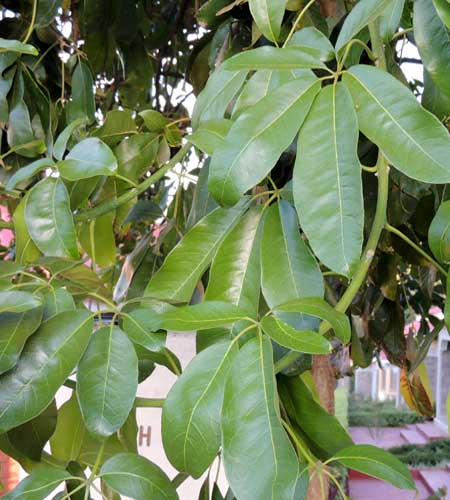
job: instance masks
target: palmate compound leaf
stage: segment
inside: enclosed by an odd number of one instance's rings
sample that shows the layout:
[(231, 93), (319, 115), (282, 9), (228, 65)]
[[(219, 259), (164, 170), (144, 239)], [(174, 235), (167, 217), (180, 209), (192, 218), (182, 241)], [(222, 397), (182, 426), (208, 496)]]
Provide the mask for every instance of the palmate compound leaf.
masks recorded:
[(343, 75), (343, 81), (351, 93), (357, 114), (360, 130), (380, 148), (390, 163), (407, 176), (428, 183), (450, 183), (450, 165), (448, 161), (450, 154), (450, 137), (447, 130), (437, 118), (422, 107), (410, 90), (392, 76), (374, 67), (363, 65), (356, 65)]
[(215, 344), (200, 352), (187, 367), (170, 391), (164, 404), (162, 418), (162, 433), (165, 452), (173, 466), (197, 478), (205, 471), (215, 458), (220, 448), (221, 441), (220, 432), (220, 419), (223, 400), (223, 394), (226, 377), (238, 352), (237, 343), (228, 341)]
[(324, 87), (315, 100), (308, 116), (299, 133), (296, 162), (294, 167), (293, 188), (295, 204), (301, 225), (314, 252), (323, 263), (337, 273), (350, 276), (357, 265), (362, 251), (364, 215), (361, 169), (357, 154), (358, 138), (358, 124), (350, 93), (342, 83)]
[(316, 95), (321, 87), (319, 82), (311, 83), (310, 79), (298, 79), (283, 85), (262, 99), (254, 106), (241, 114), (231, 128), (222, 145), (216, 149), (210, 166), (209, 189), (219, 203), (227, 205), (233, 205), (238, 202), (244, 192), (251, 188), (263, 179), (271, 170), (284, 150), (290, 145), (307, 114)]
[(38, 330), (28, 341), (16, 366), (0, 379), (0, 431), (5, 432), (30, 420), (41, 413), (51, 402), (56, 392), (70, 374), (80, 359), (88, 343), (93, 328), (93, 317), (86, 311), (79, 310), (65, 312), (54, 316), (42, 324)]
[(241, 348), (231, 367), (225, 388), (222, 416), (222, 453), (226, 476), (234, 493), (239, 500), (270, 499), (293, 500), (299, 472), (299, 462), (293, 447), (282, 426), (278, 411), (278, 397), (275, 383), (272, 345), (268, 337), (258, 335), (245, 343)]

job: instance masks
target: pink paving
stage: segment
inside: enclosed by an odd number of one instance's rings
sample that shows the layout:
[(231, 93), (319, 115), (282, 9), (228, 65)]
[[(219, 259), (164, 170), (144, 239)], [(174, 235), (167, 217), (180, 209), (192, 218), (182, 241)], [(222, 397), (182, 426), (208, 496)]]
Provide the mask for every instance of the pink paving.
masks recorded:
[[(450, 465), (440, 469), (421, 469), (412, 471), (418, 491), (418, 496), (413, 492), (403, 491), (362, 474), (351, 471), (349, 478), (349, 492), (352, 500), (376, 500), (380, 499), (397, 500), (425, 500), (443, 486), (449, 493), (445, 498), (450, 499)], [(447, 429), (435, 422), (427, 422), (422, 424), (409, 425), (401, 428), (378, 428), (356, 427), (350, 428), (350, 434), (356, 444), (370, 444), (384, 448), (388, 448), (408, 444), (421, 444), (438, 439), (448, 438)]]

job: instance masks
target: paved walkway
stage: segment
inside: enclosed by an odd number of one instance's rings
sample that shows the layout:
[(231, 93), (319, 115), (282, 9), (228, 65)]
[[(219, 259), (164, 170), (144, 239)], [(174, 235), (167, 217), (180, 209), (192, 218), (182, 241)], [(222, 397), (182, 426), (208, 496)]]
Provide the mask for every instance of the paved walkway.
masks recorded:
[[(393, 500), (425, 500), (443, 486), (449, 492), (445, 498), (450, 499), (450, 464), (440, 469), (421, 469), (412, 471), (416, 484), (419, 493), (417, 497), (413, 492), (399, 490), (382, 482), (352, 471), (349, 476), (350, 496), (352, 500), (376, 500), (380, 499)], [(447, 430), (436, 422), (426, 422), (426, 423), (410, 425), (399, 428), (378, 428), (356, 427), (350, 428), (350, 434), (356, 444), (371, 444), (385, 449), (406, 444), (424, 444), (430, 441), (449, 438)]]

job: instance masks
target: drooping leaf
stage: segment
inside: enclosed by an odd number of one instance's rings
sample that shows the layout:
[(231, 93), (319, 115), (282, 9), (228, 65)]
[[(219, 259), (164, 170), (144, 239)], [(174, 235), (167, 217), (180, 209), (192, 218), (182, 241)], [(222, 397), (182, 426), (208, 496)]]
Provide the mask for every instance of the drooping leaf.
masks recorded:
[(238, 201), (243, 193), (262, 180), (270, 171), (284, 150), (289, 146), (307, 114), (320, 87), (318, 82), (312, 84), (301, 79), (286, 83), (260, 101), (252, 108), (241, 114), (230, 130), (224, 142), (215, 152), (211, 165), (209, 183), (209, 188), (216, 200), (223, 204), (232, 205)]
[(85, 424), (90, 433), (99, 437), (108, 437), (118, 430), (125, 422), (132, 408), (137, 391), (138, 369), (138, 360), (132, 343), (121, 329), (112, 325), (99, 329), (93, 336), (88, 347), (79, 364), (77, 375), (77, 395)]
[(75, 181), (92, 177), (103, 175), (110, 176), (115, 174), (117, 170), (117, 161), (112, 151), (105, 143), (98, 139), (92, 137), (78, 142), (65, 158), (57, 163), (59, 171), (63, 177), (71, 181)]
[(94, 82), (92, 73), (88, 63), (83, 59), (79, 58), (78, 62), (72, 75), (71, 87), (72, 91), (71, 95), (71, 99), (67, 107), (67, 113), (68, 123), (72, 122), (80, 118), (90, 122), (94, 121), (96, 108), (95, 106), (94, 93)]
[(240, 320), (246, 319), (247, 315), (245, 311), (236, 305), (227, 302), (213, 301), (207, 301), (202, 303), (190, 306), (184, 306), (171, 309), (163, 313), (160, 317), (161, 327), (167, 330), (182, 331), (201, 330), (229, 325)]
[(435, 257), (441, 262), (448, 262), (450, 259), (450, 200), (442, 202), (429, 227), (428, 236), (429, 245)]
[(54, 157), (58, 160), (62, 160), (66, 151), (68, 142), (72, 134), (77, 128), (86, 123), (86, 117), (81, 117), (69, 123), (59, 135), (54, 144), (52, 153)]
[(203, 152), (212, 155), (217, 148), (217, 147), (221, 145), (231, 126), (231, 121), (226, 119), (216, 119), (201, 123), (197, 129), (190, 135), (186, 139)]
[(107, 267), (115, 264), (116, 260), (116, 248), (115, 237), (113, 229), (113, 221), (110, 214), (106, 214), (81, 225), (79, 233), (79, 239), (83, 248), (92, 260), (93, 264), (102, 267)]
[(16, 188), (19, 184), (25, 181), (32, 179), (35, 175), (41, 171), (46, 168), (53, 167), (54, 163), (51, 159), (46, 158), (37, 160), (26, 166), (16, 171), (8, 181), (6, 187), (7, 190), (12, 190)]
[(26, 340), (34, 333), (41, 323), (42, 315), (42, 307), (37, 307), (20, 313), (8, 312), (2, 312), (0, 315), (0, 373), (4, 373), (14, 367), (18, 360)]
[(222, 453), (226, 476), (233, 491), (239, 500), (253, 500), (257, 498), (277, 498), (277, 500), (291, 500), (294, 494), (299, 468), (298, 458), (289, 439), (283, 430), (278, 411), (278, 398), (275, 383), (273, 364), (273, 354), (270, 340), (266, 337), (259, 336), (245, 343), (232, 365), (225, 387), (224, 400), (222, 412)]
[(199, 174), (191, 203), (191, 206), (188, 218), (186, 224), (186, 228), (189, 229), (193, 227), (199, 220), (218, 207), (218, 205), (210, 193), (208, 189), (209, 168), (210, 162), (210, 158), (207, 158), (201, 169)]
[(246, 71), (226, 71), (222, 66), (212, 74), (204, 88), (197, 98), (195, 104), (191, 121), (194, 132), (201, 122), (216, 119), (223, 118), (225, 112), (229, 104), (240, 88), (245, 80), (247, 73)]
[(394, 456), (386, 451), (371, 445), (353, 445), (341, 451), (334, 455), (334, 459), (345, 466), (363, 473), (390, 483), (399, 488), (415, 491), (416, 487), (408, 468)]
[(164, 404), (162, 418), (162, 432), (164, 448), (171, 463), (179, 470), (186, 471), (195, 478), (199, 478), (212, 462), (219, 451), (221, 441), (220, 422), (225, 381), (228, 373), (238, 351), (237, 343), (221, 342), (210, 347), (198, 354), (188, 366), (170, 391)]
[(17, 40), (13, 40), (2, 38), (0, 38), (0, 53), (12, 51), (10, 52), (16, 52), (22, 54), (26, 54), (36, 56), (38, 55), (38, 51), (33, 45), (23, 43)]
[(358, 263), (362, 251), (364, 216), (361, 169), (357, 154), (358, 136), (358, 125), (350, 94), (342, 83), (323, 88), (312, 105), (311, 110), (299, 133), (293, 186), (295, 203), (301, 226), (305, 233), (314, 252), (324, 264), (334, 271), (350, 277)]
[(30, 192), (29, 190), (22, 200), (21, 200), (13, 214), (13, 219), (15, 234), (15, 244), (16, 262), (22, 264), (32, 262), (36, 260), (40, 257), (41, 253), (31, 238), (26, 225), (25, 216), (25, 208)]
[(330, 458), (333, 454), (346, 447), (351, 446), (353, 442), (350, 436), (335, 416), (326, 411), (314, 397), (311, 391), (300, 376), (290, 377), (286, 376), (278, 377), (280, 397), (289, 416), (296, 425), (298, 430), (302, 432), (302, 436), (313, 453), (318, 457), (323, 460)]
[(450, 28), (450, 6), (448, 1), (446, 0), (433, 0), (433, 3), (436, 10), (443, 23), (449, 28)]
[(115, 109), (108, 112), (106, 115), (103, 125), (92, 132), (91, 135), (100, 139), (110, 147), (114, 147), (124, 138), (137, 133), (136, 126), (132, 111), (128, 109), (121, 110)]
[(45, 255), (78, 259), (78, 251), (72, 214), (70, 210), (69, 196), (66, 187), (59, 178), (47, 177), (34, 186), (29, 192), (25, 207), (25, 220), (28, 232), (36, 245)]
[(313, 50), (317, 53), (317, 57), (324, 62), (332, 60), (336, 56), (334, 48), (328, 38), (320, 31), (316, 27), (308, 26), (295, 32), (289, 41), (288, 46), (297, 46), (295, 45), (306, 47)]
[(87, 345), (92, 330), (93, 320), (87, 311), (79, 310), (60, 313), (43, 323), (36, 333), (29, 339), (15, 368), (6, 373), (0, 380), (0, 429), (4, 432), (30, 420), (39, 414), (49, 405), (58, 389), (67, 378), (81, 357)]
[(273, 308), (276, 311), (302, 313), (317, 317), (329, 323), (333, 329), (336, 335), (342, 342), (346, 343), (350, 341), (351, 333), (350, 323), (346, 315), (333, 309), (327, 302), (319, 298), (300, 298), (278, 305)]
[(41, 500), (46, 497), (62, 482), (70, 477), (70, 473), (63, 469), (51, 467), (45, 467), (35, 471), (29, 476), (24, 479), (17, 485), (15, 489), (3, 496), (3, 500)]
[(115, 149), (114, 152), (117, 158), (118, 166), (118, 173), (136, 183), (145, 170), (150, 168), (155, 161), (160, 141), (159, 135), (150, 133), (143, 133), (129, 137), (121, 142)]
[(164, 215), (161, 209), (157, 204), (150, 200), (139, 200), (130, 210), (123, 221), (122, 225), (129, 223), (138, 222), (153, 222), (157, 219), (163, 217)]
[(20, 313), (42, 306), (42, 298), (29, 292), (21, 291), (12, 291), (0, 291), (0, 313), (7, 312), (11, 312)]
[(140, 309), (136, 309), (131, 312), (124, 315), (123, 323), (122, 327), (125, 332), (133, 342), (142, 346), (151, 351), (159, 352), (165, 350), (166, 334), (158, 331), (161, 327), (160, 311), (155, 310), (151, 306)]
[(423, 107), (435, 115), (441, 120), (450, 115), (450, 96), (441, 91), (440, 89), (431, 78), (427, 71), (424, 68), (424, 89), (422, 95), (421, 103)]
[(393, 4), (382, 13), (379, 19), (379, 30), (382, 37), (385, 42), (388, 43), (391, 41), (400, 23), (405, 3), (405, 0), (394, 0)]
[(50, 290), (43, 295), (44, 300), (44, 304), (43, 319), (44, 321), (55, 315), (65, 311), (75, 310), (76, 309), (73, 297), (66, 289), (60, 287), (56, 288), (50, 288)]
[(171, 300), (183, 302), (188, 302), (198, 281), (210, 263), (214, 254), (224, 237), (228, 233), (235, 223), (243, 210), (244, 202), (230, 209), (218, 208), (203, 218), (186, 234), (178, 245), (170, 252), (162, 266), (152, 278), (146, 288), (145, 295), (162, 300)]
[(414, 38), (417, 44), (424, 67), (436, 84), (445, 94), (450, 96), (450, 83), (447, 76), (450, 69), (450, 33), (449, 29), (442, 21), (438, 15), (432, 1), (424, 0), (418, 0), (414, 2)]
[(391, 9), (395, 0), (362, 0), (354, 6), (344, 22), (335, 45), (337, 51), (339, 51), (366, 26), (386, 11)]
[(276, 43), (278, 40), (285, 9), (286, 0), (249, 0), (249, 7), (253, 18), (262, 34), (269, 40)]
[(361, 131), (373, 142), (378, 145), (390, 162), (399, 170), (409, 177), (429, 183), (445, 183), (450, 181), (450, 167), (448, 163), (450, 152), (450, 138), (448, 132), (436, 117), (422, 108), (412, 93), (401, 83), (390, 75), (374, 67), (359, 65), (351, 68), (342, 78), (352, 95), (356, 110)]
[(285, 200), (277, 204), (273, 204), (267, 211), (263, 229), (261, 247), (262, 288), (264, 296), (269, 307), (273, 307), (283, 302), (302, 297), (322, 297), (324, 293), (323, 279), (318, 265), (299, 233), (297, 216), (294, 209)]
[(265, 46), (240, 53), (225, 61), (221, 67), (229, 71), (250, 70), (283, 70), (307, 68), (325, 68), (324, 63), (316, 57), (314, 51), (308, 50), (308, 47), (292, 46), (284, 48), (280, 48), (268, 46)]
[(288, 324), (273, 316), (266, 316), (261, 323), (264, 332), (280, 345), (296, 351), (312, 354), (326, 354), (331, 352), (332, 346), (326, 339), (317, 332), (306, 330), (299, 331)]
[(155, 110), (145, 110), (139, 113), (139, 115), (143, 120), (145, 125), (150, 132), (163, 132), (166, 126), (169, 122), (169, 119), (159, 112)]
[(178, 496), (174, 485), (160, 468), (145, 458), (133, 453), (119, 453), (104, 463), (100, 471), (100, 475), (103, 481), (112, 489), (135, 500), (147, 500), (150, 498), (153, 500), (178, 500)]

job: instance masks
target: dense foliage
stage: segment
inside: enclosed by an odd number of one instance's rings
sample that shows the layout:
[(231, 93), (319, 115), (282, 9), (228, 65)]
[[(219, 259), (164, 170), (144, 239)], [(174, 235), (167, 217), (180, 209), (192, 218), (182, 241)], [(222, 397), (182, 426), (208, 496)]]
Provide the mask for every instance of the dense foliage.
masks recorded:
[[(314, 498), (317, 479), (324, 497), (329, 480), (341, 488), (332, 471), (336, 463), (383, 479), (400, 488), (415, 489), (407, 468), (385, 450), (356, 445), (332, 413), (334, 379), (369, 364), (381, 352), (402, 369), (402, 394), (412, 408), (427, 418), (434, 412), (423, 360), (444, 323), (435, 311), (444, 309), (447, 265), (450, 260), (450, 202), (446, 186), (450, 181), (450, 139), (446, 123), (450, 112), (450, 3), (446, 0), (234, 0), (183, 1), (129, 0), (8, 0), (0, 2), (1, 227), (12, 235), (0, 250), (0, 446), (31, 474), (5, 499), (43, 499), (58, 487), (55, 499), (87, 499), (100, 478), (103, 498), (174, 499), (184, 477), (201, 477), (219, 455), (230, 486), (227, 500), (301, 499)], [(163, 445), (170, 462), (181, 473), (171, 481), (160, 468), (136, 453), (136, 407), (162, 406)], [(150, 376), (156, 364), (165, 366), (179, 377), (165, 401), (136, 398), (137, 385)], [(184, 371), (166, 344), (166, 331), (197, 330), (197, 355)], [(402, 71), (404, 43), (417, 45), (424, 70), (424, 81), (408, 81)], [(72, 398), (57, 410), (54, 398), (62, 384), (72, 389)], [(420, 326), (404, 336), (404, 325), (420, 314)], [(216, 486), (213, 499), (223, 498)], [(51, 453), (42, 450), (49, 440)]]

